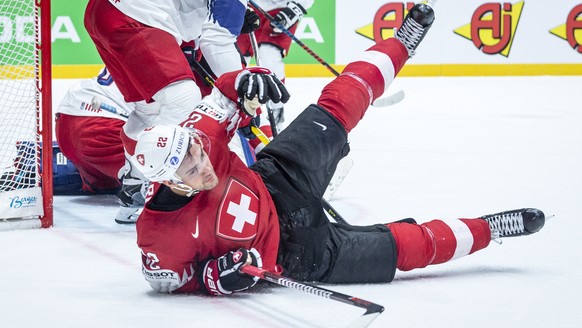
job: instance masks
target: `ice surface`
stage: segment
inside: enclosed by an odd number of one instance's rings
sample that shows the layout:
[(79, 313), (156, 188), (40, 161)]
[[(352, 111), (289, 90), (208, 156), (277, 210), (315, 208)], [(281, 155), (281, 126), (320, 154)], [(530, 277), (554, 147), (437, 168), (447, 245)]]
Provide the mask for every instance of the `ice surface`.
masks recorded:
[[(406, 98), (396, 106), (369, 109), (366, 117), (350, 136), (354, 166), (330, 202), (351, 224), (370, 224), (412, 217), (422, 222), (437, 218), (473, 217), (520, 207), (536, 207), (556, 216), (537, 235), (503, 240), (503, 245), (492, 244), (485, 250), (449, 263), (404, 273), (399, 271), (391, 284), (324, 286), (331, 289), (378, 303), (387, 308), (371, 327), (580, 327), (582, 320), (582, 245), (582, 107), (580, 94), (582, 77), (509, 77), (505, 78), (399, 78), (387, 93), (406, 90)], [(265, 286), (230, 297), (209, 297), (186, 295), (158, 295), (152, 292), (140, 273), (140, 254), (136, 245), (134, 227), (117, 225), (113, 220), (116, 209), (115, 196), (55, 197), (55, 226), (50, 229), (0, 232), (0, 327), (273, 327), (343, 327), (364, 312), (360, 309), (281, 287)], [(307, 79), (289, 78), (287, 83), (293, 97), (287, 106), (288, 122), (301, 109), (317, 99), (320, 90), (329, 79)], [(55, 81), (55, 102), (60, 99), (73, 80)]]

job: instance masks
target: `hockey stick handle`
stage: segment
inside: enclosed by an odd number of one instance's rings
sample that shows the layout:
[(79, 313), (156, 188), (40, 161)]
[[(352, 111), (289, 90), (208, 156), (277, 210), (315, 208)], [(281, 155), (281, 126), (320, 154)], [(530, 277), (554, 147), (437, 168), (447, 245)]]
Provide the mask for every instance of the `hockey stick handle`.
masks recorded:
[(91, 102), (91, 105), (93, 108), (105, 110), (106, 111), (120, 116), (127, 119), (130, 116), (125, 113), (126, 112), (121, 112), (117, 110), (117, 108), (111, 105), (102, 102), (99, 96), (94, 96)]
[(327, 213), (338, 223), (345, 224), (349, 225), (349, 224), (329, 202), (324, 198), (322, 198), (321, 204), (326, 213)]
[[(258, 48), (258, 43), (255, 34), (251, 31), (249, 34), (249, 36), (253, 50), (255, 58), (256, 64), (260, 67), (262, 62), (258, 53), (259, 49)], [(273, 111), (268, 104), (265, 104), (270, 125), (272, 132), (273, 137), (276, 137), (278, 135), (278, 131), (275, 120)]]
[(239, 270), (244, 273), (249, 275), (254, 276), (272, 283), (311, 294), (317, 296), (330, 299), (347, 304), (365, 309), (366, 311), (364, 315), (380, 314), (384, 311), (384, 307), (380, 305), (358, 298), (306, 283), (297, 281), (293, 279), (276, 274), (254, 266), (248, 265), (240, 268)]
[(256, 4), (253, 0), (249, 0), (249, 2), (254, 8), (260, 12), (270, 21), (275, 25), (285, 34), (289, 37), (309, 54), (321, 64), (327, 68), (331, 72), (337, 77), (341, 74), (337, 71), (329, 64), (320, 57), (301, 41), (297, 37), (281, 24), (275, 20), (273, 16)]

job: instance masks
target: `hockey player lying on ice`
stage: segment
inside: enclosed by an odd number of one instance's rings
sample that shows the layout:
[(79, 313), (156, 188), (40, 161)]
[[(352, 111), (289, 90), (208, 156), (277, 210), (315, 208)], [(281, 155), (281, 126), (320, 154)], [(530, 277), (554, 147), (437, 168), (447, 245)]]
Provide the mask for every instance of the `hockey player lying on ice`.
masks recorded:
[(257, 162), (248, 169), (226, 146), (242, 116), (253, 114), (258, 103), (249, 100), (258, 92), (260, 103), (269, 99), (285, 102), (288, 97), (284, 86), (267, 70), (256, 68), (225, 74), (218, 79), (213, 93), (199, 104), (182, 127), (156, 126), (140, 132), (133, 160), (135, 165), (152, 181), (147, 194), (145, 208), (137, 222), (138, 245), (142, 252), (143, 274), (154, 290), (161, 292), (205, 292), (217, 296), (249, 289), (257, 280), (237, 270), (248, 263), (298, 280), (331, 283), (368, 283), (391, 282), (397, 270), (410, 270), (444, 262), (482, 250), (495, 238), (527, 235), (542, 229), (545, 214), (536, 209), (521, 209), (475, 218), (445, 222), (438, 219), (418, 225), (412, 220), (367, 226), (354, 226), (330, 223), (322, 209), (320, 200), (339, 160), (349, 152), (347, 135), (364, 115), (371, 102), (382, 94), (412, 54), (433, 22), (434, 14), (429, 6), (421, 4), (412, 8), (395, 37), (382, 41), (368, 49), (359, 60), (347, 65), (343, 73), (324, 88), (317, 104), (310, 105), (288, 127), (257, 155)]

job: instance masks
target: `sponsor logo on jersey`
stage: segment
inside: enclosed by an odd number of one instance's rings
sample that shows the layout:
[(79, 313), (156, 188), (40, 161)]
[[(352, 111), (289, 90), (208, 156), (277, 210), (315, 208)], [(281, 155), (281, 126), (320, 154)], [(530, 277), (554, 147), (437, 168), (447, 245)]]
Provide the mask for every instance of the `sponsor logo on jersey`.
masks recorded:
[(558, 26), (550, 30), (550, 33), (562, 39), (567, 41), (570, 46), (579, 53), (582, 53), (582, 4), (577, 4), (569, 13), (567, 17), (566, 23)]
[(220, 122), (227, 118), (224, 112), (218, 110), (213, 106), (203, 101), (200, 104), (195, 107), (195, 111), (201, 113), (202, 113)]
[(478, 7), (473, 13), (470, 23), (453, 30), (456, 34), (473, 42), (474, 46), (482, 52), (489, 55), (494, 55), (498, 54), (503, 56), (508, 57), (514, 40), (518, 24), (524, 5), (524, 1), (513, 4), (507, 2), (501, 3), (486, 3)]
[(241, 241), (250, 240), (256, 237), (257, 231), (257, 220), (259, 208), (259, 199), (255, 194), (240, 182), (231, 178), (220, 205), (217, 222), (217, 236), (230, 240)]

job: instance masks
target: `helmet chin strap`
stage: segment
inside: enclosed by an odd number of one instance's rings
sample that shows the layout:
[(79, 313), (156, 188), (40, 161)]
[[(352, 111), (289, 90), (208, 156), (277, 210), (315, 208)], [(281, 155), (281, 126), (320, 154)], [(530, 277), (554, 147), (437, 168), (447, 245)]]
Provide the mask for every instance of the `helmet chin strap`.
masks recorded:
[(174, 184), (170, 187), (173, 189), (186, 193), (185, 197), (191, 197), (196, 194), (200, 192), (200, 190), (199, 189), (195, 189), (190, 186), (187, 185), (182, 182), (171, 182)]

